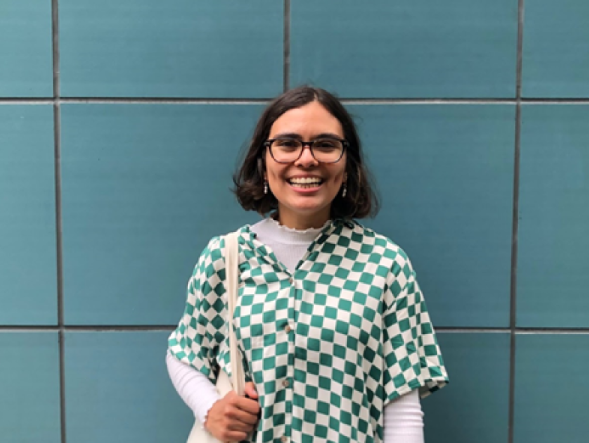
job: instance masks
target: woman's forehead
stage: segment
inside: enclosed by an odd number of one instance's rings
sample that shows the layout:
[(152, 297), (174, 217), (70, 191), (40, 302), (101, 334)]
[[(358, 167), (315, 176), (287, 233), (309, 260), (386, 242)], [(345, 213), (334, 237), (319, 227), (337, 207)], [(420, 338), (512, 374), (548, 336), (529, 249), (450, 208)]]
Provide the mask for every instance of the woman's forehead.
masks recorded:
[(282, 114), (273, 124), (270, 130), (270, 136), (273, 137), (277, 134), (295, 133), (304, 136), (311, 136), (325, 133), (329, 133), (343, 136), (343, 131), (342, 126), (338, 119), (334, 116), (322, 105), (319, 102), (315, 101), (298, 108), (294, 108)]

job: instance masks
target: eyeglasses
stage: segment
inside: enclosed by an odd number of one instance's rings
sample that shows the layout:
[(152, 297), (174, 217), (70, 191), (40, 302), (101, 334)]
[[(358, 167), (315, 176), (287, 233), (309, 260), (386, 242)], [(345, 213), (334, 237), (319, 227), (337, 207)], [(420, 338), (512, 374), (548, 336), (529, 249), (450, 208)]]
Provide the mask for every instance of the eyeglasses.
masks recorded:
[(334, 138), (322, 138), (306, 142), (295, 138), (277, 138), (267, 140), (263, 145), (269, 148), (272, 158), (279, 163), (291, 163), (297, 161), (302, 155), (305, 146), (309, 146), (312, 155), (319, 163), (336, 163), (341, 159), (345, 150), (350, 145), (346, 140)]

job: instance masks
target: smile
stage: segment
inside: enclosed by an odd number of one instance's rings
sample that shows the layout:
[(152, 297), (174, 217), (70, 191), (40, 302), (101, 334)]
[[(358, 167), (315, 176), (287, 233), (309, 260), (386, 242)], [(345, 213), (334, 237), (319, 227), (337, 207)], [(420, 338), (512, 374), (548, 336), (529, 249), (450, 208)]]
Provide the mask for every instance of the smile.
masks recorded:
[(317, 177), (307, 177), (303, 178), (293, 178), (286, 181), (293, 187), (303, 189), (310, 189), (319, 187), (323, 182), (323, 180)]

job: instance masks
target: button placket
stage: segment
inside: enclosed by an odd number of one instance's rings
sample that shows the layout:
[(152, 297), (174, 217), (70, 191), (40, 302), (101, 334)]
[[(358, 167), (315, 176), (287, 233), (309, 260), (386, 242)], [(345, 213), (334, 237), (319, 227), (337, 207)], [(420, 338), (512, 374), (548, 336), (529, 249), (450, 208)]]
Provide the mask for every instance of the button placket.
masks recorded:
[(288, 323), (284, 325), (284, 329), (288, 343), (288, 357), (286, 374), (280, 385), (279, 389), (284, 390), (285, 406), (285, 434), (280, 439), (281, 442), (289, 442), (290, 438), (286, 435), (290, 434), (290, 428), (292, 424), (293, 390), (288, 388), (291, 384), (289, 380), (292, 380), (294, 376), (294, 363), (295, 355), (294, 334), (289, 333), (294, 331), (294, 324), (296, 320), (296, 306), (295, 302), (296, 296), (296, 281), (294, 275), (289, 275), (288, 279), (290, 286), (288, 290), (289, 308)]

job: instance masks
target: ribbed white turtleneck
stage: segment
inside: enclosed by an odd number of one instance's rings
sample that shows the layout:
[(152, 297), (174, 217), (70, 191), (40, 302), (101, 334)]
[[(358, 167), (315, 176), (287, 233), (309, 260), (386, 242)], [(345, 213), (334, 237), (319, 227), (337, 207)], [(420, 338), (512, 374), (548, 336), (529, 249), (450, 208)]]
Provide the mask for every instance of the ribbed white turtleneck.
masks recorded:
[[(278, 260), (293, 272), (297, 264), (304, 256), (312, 242), (330, 221), (326, 222), (323, 227), (304, 230), (297, 230), (286, 227), (271, 218), (266, 218), (251, 226), (251, 231), (256, 234), (258, 240), (271, 248)], [(168, 353), (166, 359), (169, 374), (174, 386), (183, 400), (193, 411), (199, 422), (204, 423), (207, 412), (220, 397), (215, 387), (205, 375), (191, 367), (181, 362)], [(417, 390), (393, 401), (385, 407), (384, 420), (384, 438), (383, 443), (423, 443), (423, 415)]]
[(287, 267), (292, 273), (298, 263), (304, 256), (310, 245), (320, 233), (331, 221), (327, 221), (321, 228), (311, 228), (304, 230), (296, 230), (279, 224), (279, 222), (271, 218), (265, 218), (265, 219), (251, 226), (251, 231), (255, 233), (258, 240), (271, 248), (277, 259)]

